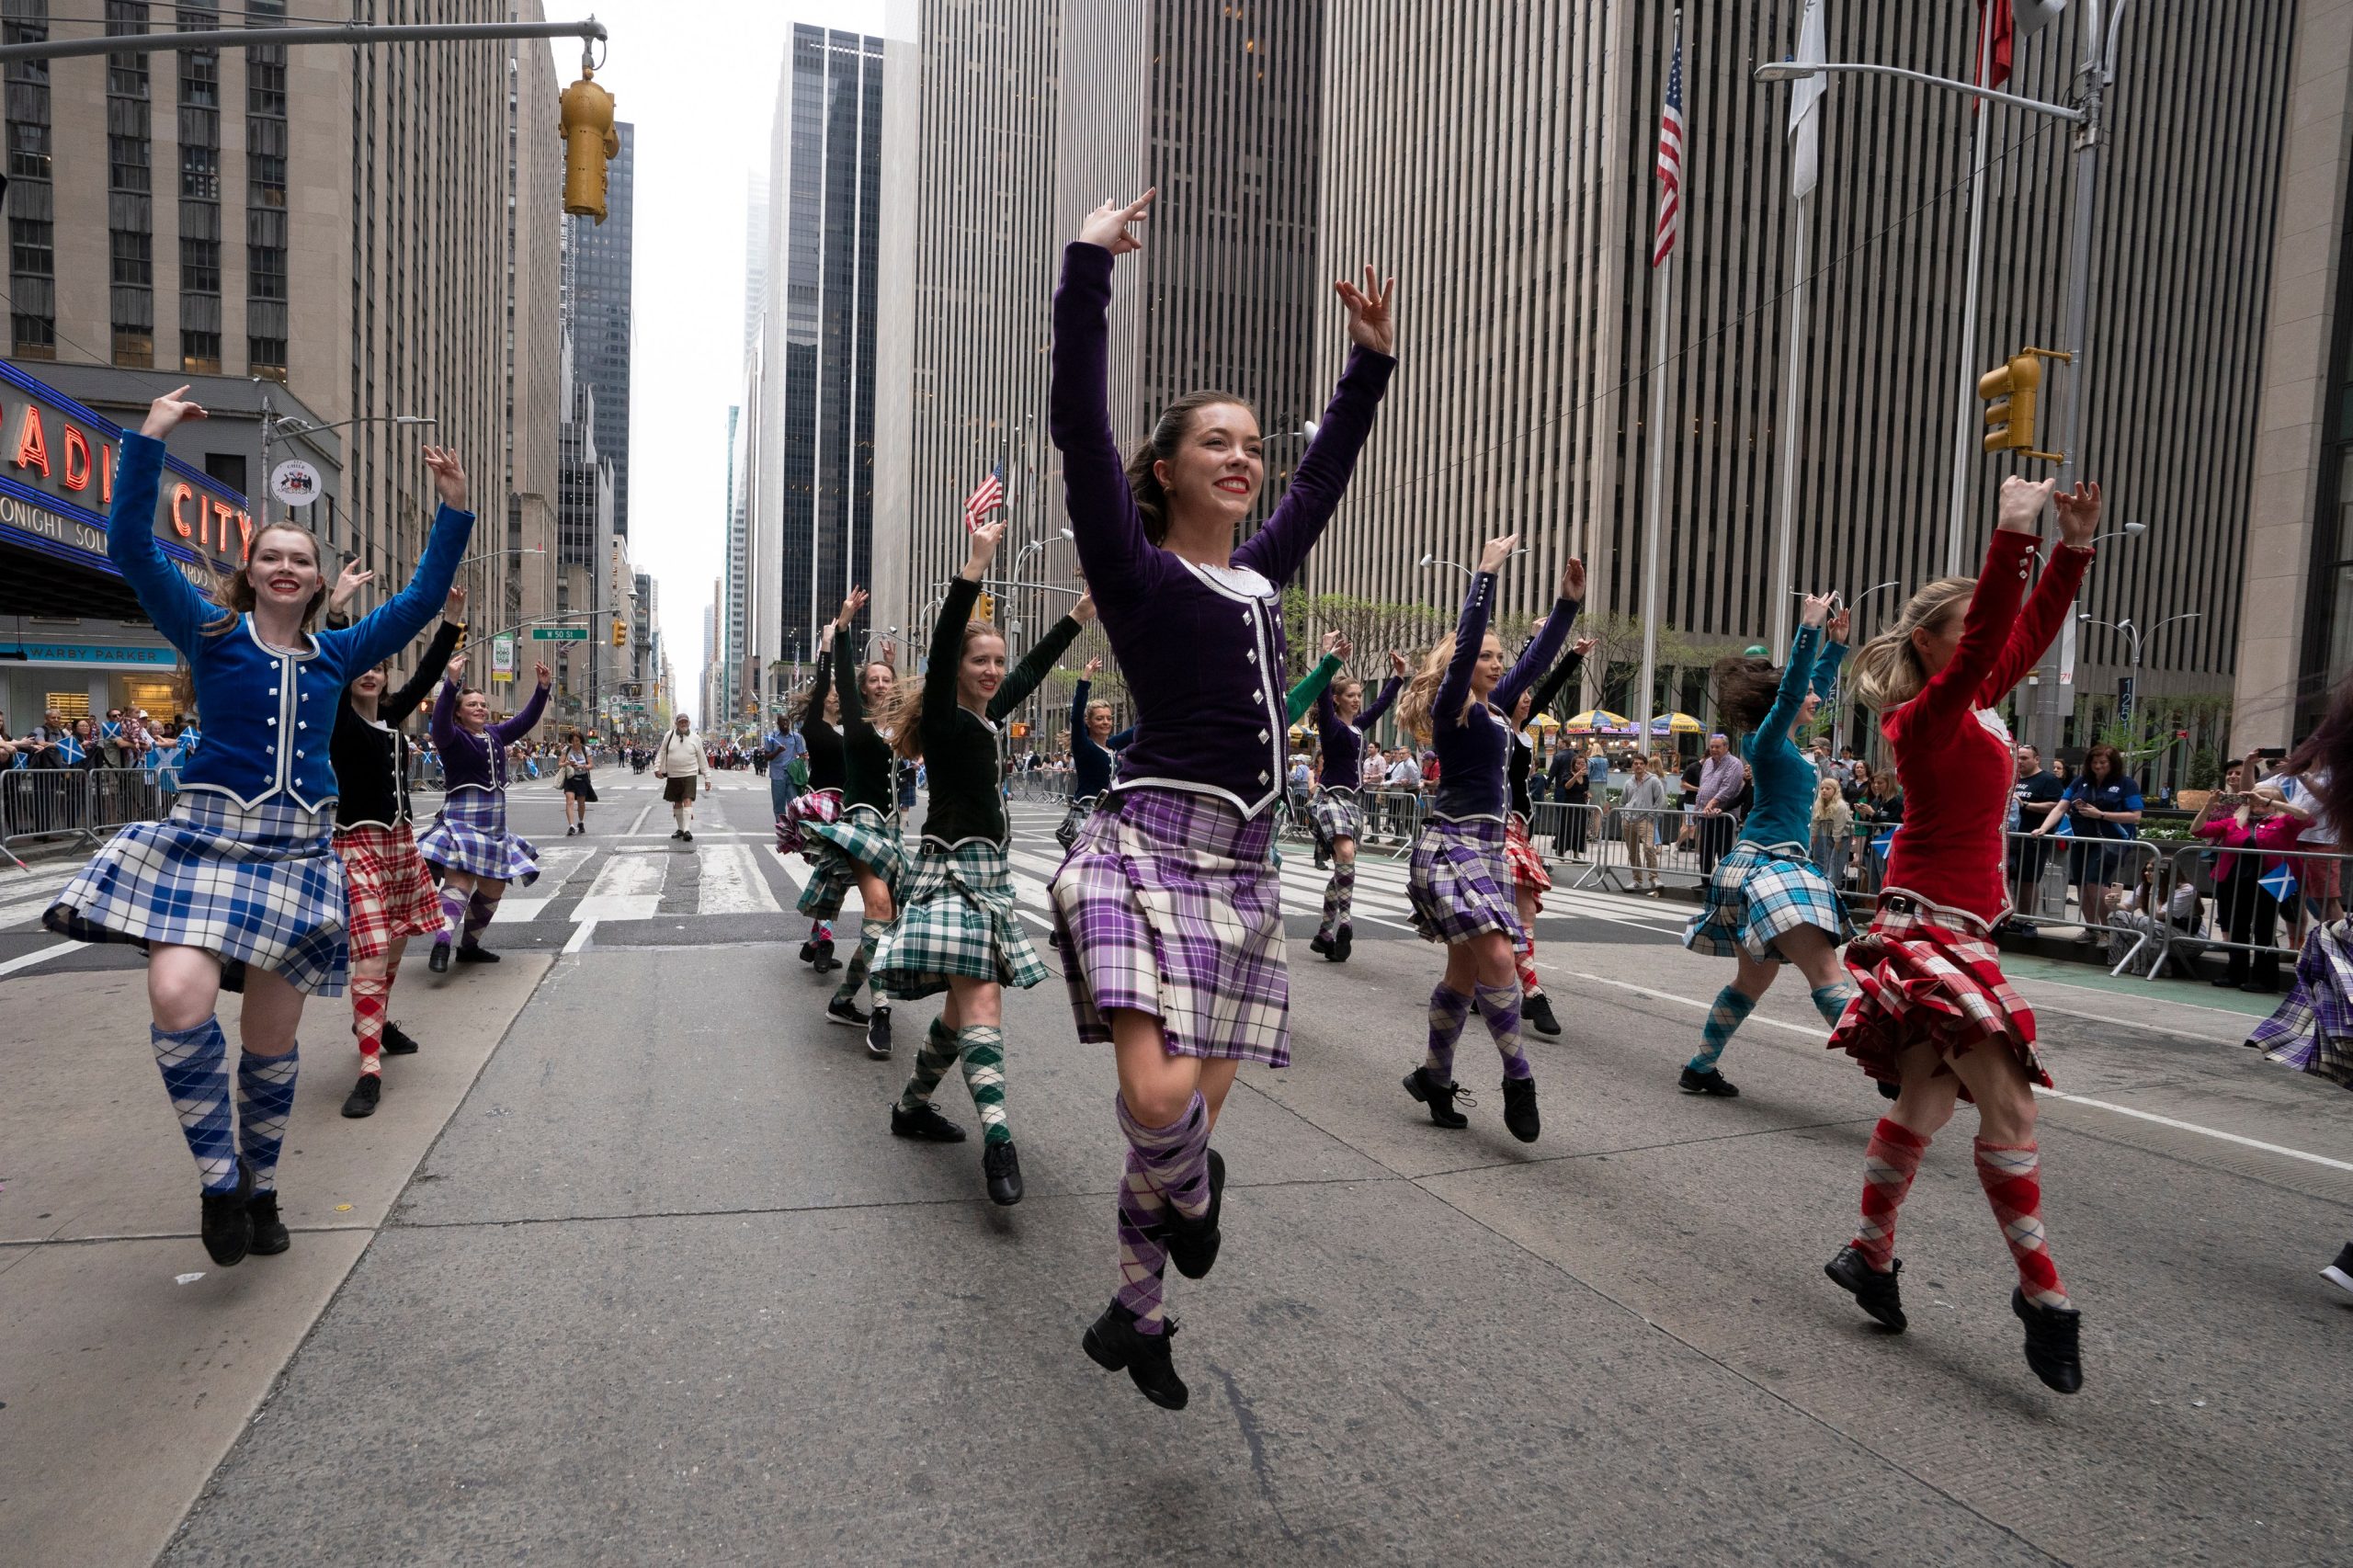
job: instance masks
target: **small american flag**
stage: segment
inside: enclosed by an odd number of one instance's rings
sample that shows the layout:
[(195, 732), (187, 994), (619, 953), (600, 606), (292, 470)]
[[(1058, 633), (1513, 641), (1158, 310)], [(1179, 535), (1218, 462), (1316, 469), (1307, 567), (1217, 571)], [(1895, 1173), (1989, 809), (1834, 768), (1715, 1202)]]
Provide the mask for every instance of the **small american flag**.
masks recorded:
[(1665, 99), (1662, 113), (1656, 169), (1661, 185), (1652, 266), (1656, 268), (1669, 256), (1679, 234), (1679, 225), (1684, 127), (1679, 23), (1671, 58)]
[(1003, 505), (1005, 496), (1003, 463), (999, 463), (966, 499), (963, 509), (963, 519), (969, 534), (986, 519), (989, 513)]

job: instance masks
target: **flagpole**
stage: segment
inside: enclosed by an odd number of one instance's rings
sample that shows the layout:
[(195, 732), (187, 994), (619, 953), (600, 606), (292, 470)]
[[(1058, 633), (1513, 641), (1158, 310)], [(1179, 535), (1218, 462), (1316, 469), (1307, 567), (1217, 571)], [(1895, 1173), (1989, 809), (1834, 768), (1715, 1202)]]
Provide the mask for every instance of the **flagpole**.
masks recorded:
[[(1648, 755), (1654, 710), (1656, 661), (1659, 566), (1666, 424), (1667, 352), (1669, 320), (1676, 302), (1672, 284), (1675, 249), (1670, 248), (1665, 260), (1654, 269), (1652, 294), (1654, 329), (1651, 368), (1653, 399), (1646, 441), (1650, 460), (1644, 542), (1642, 676), (1637, 710), (1636, 746), (1639, 755)], [(1678, 209), (1688, 206), (1688, 167), (1687, 129), (1677, 197)], [(1675, 14), (1669, 71), (1679, 50), (1680, 8)]]
[[(1977, 333), (1986, 160), (1985, 130), (1991, 108), (1987, 99), (1973, 98), (1972, 196), (1961, 356), (1964, 381), (1958, 421), (1944, 570), (1949, 576), (1964, 573), (1967, 489), (1973, 454), (1980, 449), (1976, 435), (1979, 418)], [(1987, 85), (1995, 6), (2009, 0), (1980, 0), (1981, 24), (1973, 84), (1982, 87)]]
[[(1772, 650), (1789, 647), (1794, 582), (1795, 496), (1801, 452), (1798, 437), (1806, 377), (1805, 347), (1810, 293), (1812, 219), (1819, 176), (1819, 76), (1794, 94), (1790, 172), (1794, 233), (1785, 350), (1784, 409), (1780, 425), (1776, 509), (1777, 536), (1773, 575)], [(1802, 62), (1820, 62), (1818, 0), (1808, 0), (1801, 17), (1797, 58)]]

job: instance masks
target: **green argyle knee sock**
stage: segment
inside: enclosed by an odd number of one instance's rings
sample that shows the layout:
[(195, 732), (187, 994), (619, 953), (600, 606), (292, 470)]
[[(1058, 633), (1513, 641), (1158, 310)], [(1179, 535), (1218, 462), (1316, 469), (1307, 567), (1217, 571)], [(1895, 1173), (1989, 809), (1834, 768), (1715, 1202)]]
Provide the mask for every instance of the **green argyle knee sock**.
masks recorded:
[(1847, 982), (1838, 981), (1828, 985), (1813, 988), (1809, 994), (1824, 1021), (1835, 1028), (1838, 1023), (1847, 1006), (1854, 994), (1853, 987)]
[(959, 1051), (958, 1034), (938, 1017), (930, 1025), (899, 1103), (903, 1109), (912, 1111), (926, 1104), (947, 1071), (955, 1063)]
[(1006, 1108), (1002, 1028), (996, 1026), (972, 1025), (964, 1027), (956, 1038), (961, 1049), (962, 1070), (988, 1144), (1011, 1141)]
[(1733, 1034), (1756, 1006), (1754, 1000), (1729, 983), (1719, 992), (1703, 1028), (1703, 1043), (1700, 1051), (1686, 1064), (1688, 1071), (1702, 1074), (1714, 1072), (1718, 1062)]
[(874, 921), (863, 922), (859, 944), (832, 999), (836, 1002), (854, 1001), (861, 988), (870, 993), (870, 1006), (886, 1007), (889, 1004), (878, 975), (873, 969), (873, 960), (882, 927)]

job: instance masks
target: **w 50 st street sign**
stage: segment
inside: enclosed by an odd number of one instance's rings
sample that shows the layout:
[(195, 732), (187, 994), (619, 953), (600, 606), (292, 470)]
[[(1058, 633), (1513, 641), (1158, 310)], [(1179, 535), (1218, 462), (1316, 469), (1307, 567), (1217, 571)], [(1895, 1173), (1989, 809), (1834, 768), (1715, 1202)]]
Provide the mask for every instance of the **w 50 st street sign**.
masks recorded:
[(540, 627), (531, 629), (531, 638), (535, 641), (587, 641), (589, 634), (586, 627)]

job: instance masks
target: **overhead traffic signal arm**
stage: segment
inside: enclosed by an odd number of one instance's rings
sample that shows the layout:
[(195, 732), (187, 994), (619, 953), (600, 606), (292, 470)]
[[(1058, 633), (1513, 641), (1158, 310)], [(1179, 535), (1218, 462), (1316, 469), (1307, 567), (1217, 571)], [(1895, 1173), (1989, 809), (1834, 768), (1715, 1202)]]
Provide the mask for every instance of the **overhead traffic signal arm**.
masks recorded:
[(1984, 416), (1988, 428), (1982, 444), (1988, 454), (2015, 449), (2024, 456), (2053, 462), (2064, 461), (2063, 454), (2036, 449), (2036, 419), (2044, 358), (2072, 362), (2070, 352), (2027, 347), (1979, 380), (1978, 395), (1989, 404)]

